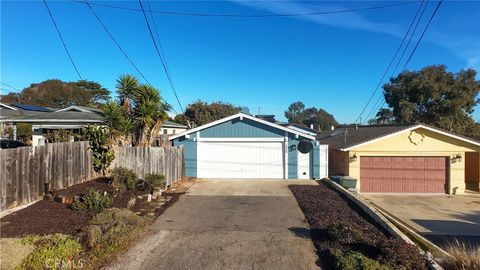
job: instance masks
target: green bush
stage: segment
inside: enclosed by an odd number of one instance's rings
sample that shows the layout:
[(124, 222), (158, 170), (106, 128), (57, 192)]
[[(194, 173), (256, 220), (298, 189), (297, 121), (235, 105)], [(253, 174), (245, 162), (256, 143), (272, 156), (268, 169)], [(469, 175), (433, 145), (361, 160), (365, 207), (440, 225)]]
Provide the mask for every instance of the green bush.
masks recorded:
[(112, 185), (116, 188), (125, 188), (130, 190), (134, 188), (137, 180), (137, 176), (134, 171), (126, 168), (120, 167), (116, 167), (118, 168), (113, 169), (111, 174), (112, 180)]
[(158, 188), (165, 189), (166, 185), (166, 181), (164, 175), (158, 174), (146, 174), (145, 179), (148, 182), (155, 188)]
[(136, 188), (141, 191), (143, 191), (147, 193), (151, 193), (153, 190), (154, 189), (152, 185), (149, 181), (141, 179), (139, 179), (136, 184)]
[(400, 269), (417, 270), (424, 269), (428, 268), (428, 263), (427, 258), (423, 255), (421, 255), (418, 247), (414, 245), (407, 243), (402, 240), (393, 238), (382, 242), (379, 246), (381, 253), (380, 259), (386, 264), (391, 265), (393, 269)]
[(357, 229), (349, 224), (345, 224), (333, 223), (327, 227), (327, 231), (329, 236), (333, 240), (339, 241), (341, 243), (347, 244), (354, 243), (358, 241), (362, 240), (362, 232)]
[(335, 269), (350, 270), (389, 270), (390, 267), (379, 262), (371, 259), (358, 252), (354, 251), (344, 251), (337, 249), (330, 252), (333, 257), (335, 265)]
[(29, 256), (23, 260), (21, 265), (16, 268), (17, 269), (72, 269), (76, 266), (79, 267), (78, 263), (82, 263), (79, 261), (74, 261), (81, 251), (81, 245), (68, 235), (56, 234), (43, 237), (33, 237), (25, 239), (26, 243), (32, 243), (36, 246), (34, 251)]
[(139, 216), (127, 209), (110, 208), (98, 214), (91, 219), (91, 224), (86, 231), (87, 232), (88, 246), (93, 249), (91, 253), (92, 258), (89, 258), (93, 261), (100, 261), (110, 257), (127, 248), (129, 243), (141, 232), (149, 222), (149, 218)]
[(108, 143), (108, 139), (110, 135), (110, 131), (108, 128), (94, 125), (90, 125), (82, 129), (79, 139), (89, 141), (89, 145), (92, 152), (92, 164), (96, 172), (101, 172), (104, 176), (111, 163), (114, 159), (115, 155), (114, 151)]
[(112, 206), (113, 202), (112, 198), (105, 196), (98, 191), (94, 190), (96, 189), (91, 188), (87, 193), (88, 194), (83, 195), (79, 201), (75, 201), (72, 205), (72, 209), (80, 211), (92, 211), (99, 212), (108, 207)]

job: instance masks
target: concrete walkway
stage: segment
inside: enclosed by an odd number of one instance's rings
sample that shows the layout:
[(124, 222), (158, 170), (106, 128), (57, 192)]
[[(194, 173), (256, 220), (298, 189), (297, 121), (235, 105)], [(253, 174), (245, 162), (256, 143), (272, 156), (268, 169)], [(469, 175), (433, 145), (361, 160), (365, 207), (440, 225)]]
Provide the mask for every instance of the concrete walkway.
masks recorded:
[(164, 212), (153, 225), (149, 233), (140, 239), (134, 247), (109, 269), (318, 269), (316, 251), (309, 237), (308, 227), (294, 197), (288, 188), (288, 184), (317, 184), (313, 181), (263, 180), (198, 180), (175, 204)]
[(446, 195), (363, 195), (361, 196), (372, 202), (377, 206), (401, 220), (410, 227), (441, 247), (446, 247), (449, 243), (455, 239), (473, 246), (480, 246), (480, 194), (471, 193), (471, 194), (456, 195), (452, 196)]

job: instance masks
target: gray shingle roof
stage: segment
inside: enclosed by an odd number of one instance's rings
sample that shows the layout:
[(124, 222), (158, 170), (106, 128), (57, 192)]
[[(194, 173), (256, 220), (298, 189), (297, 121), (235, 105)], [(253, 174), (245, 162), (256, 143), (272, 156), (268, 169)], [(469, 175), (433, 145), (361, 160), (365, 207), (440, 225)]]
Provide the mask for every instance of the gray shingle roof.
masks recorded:
[(328, 144), (330, 148), (345, 149), (392, 134), (420, 125), (427, 128), (432, 129), (457, 138), (463, 140), (479, 145), (480, 141), (475, 139), (460, 135), (435, 127), (420, 123), (413, 123), (411, 124), (401, 124), (379, 125), (358, 125), (357, 127), (354, 125), (343, 126), (331, 131), (320, 133), (317, 137), (321, 144)]
[(416, 125), (417, 124), (396, 124), (394, 125), (371, 125), (365, 126), (359, 124), (358, 129), (353, 125), (341, 127), (331, 131), (320, 133), (317, 137), (321, 144), (327, 144), (333, 148), (342, 149), (347, 148), (366, 142), (391, 134), (404, 130)]
[(64, 112), (54, 112), (44, 113), (34, 116), (16, 118), (10, 119), (6, 119), (15, 122), (56, 122), (83, 122), (94, 123), (92, 122), (98, 123), (103, 122), (103, 117), (99, 114), (95, 113), (81, 112), (68, 111)]

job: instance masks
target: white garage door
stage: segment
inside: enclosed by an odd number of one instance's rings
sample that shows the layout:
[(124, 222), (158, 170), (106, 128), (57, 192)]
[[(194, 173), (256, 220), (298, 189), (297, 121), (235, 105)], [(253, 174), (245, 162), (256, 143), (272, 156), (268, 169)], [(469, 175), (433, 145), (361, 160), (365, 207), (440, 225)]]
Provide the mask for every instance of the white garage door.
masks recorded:
[(284, 165), (283, 142), (197, 142), (197, 178), (284, 178)]

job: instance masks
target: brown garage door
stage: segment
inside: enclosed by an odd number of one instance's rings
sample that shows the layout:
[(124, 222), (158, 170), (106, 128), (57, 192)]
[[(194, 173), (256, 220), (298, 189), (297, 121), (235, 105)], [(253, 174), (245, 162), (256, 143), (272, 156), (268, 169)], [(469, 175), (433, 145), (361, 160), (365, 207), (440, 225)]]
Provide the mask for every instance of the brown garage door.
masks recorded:
[(360, 157), (360, 192), (367, 192), (392, 193), (444, 193), (446, 189), (447, 169), (447, 161), (446, 157)]

